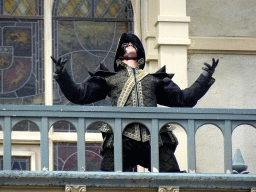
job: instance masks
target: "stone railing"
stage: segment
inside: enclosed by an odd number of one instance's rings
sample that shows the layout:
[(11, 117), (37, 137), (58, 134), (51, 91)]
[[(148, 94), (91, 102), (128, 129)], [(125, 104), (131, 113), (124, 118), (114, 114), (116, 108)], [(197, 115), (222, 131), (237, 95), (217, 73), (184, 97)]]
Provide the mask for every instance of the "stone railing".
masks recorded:
[[(66, 185), (74, 183), (81, 184), (88, 184), (87, 180), (94, 181), (90, 185), (106, 187), (110, 185), (122, 187), (126, 184), (130, 187), (146, 187), (164, 185), (171, 185), (185, 187), (192, 184), (190, 179), (196, 182), (193, 188), (207, 186), (210, 188), (219, 187), (225, 189), (248, 189), (256, 186), (256, 175), (211, 174), (173, 173), (158, 173), (159, 167), (159, 163), (158, 134), (162, 126), (168, 123), (176, 123), (182, 126), (187, 133), (188, 169), (191, 173), (196, 170), (195, 139), (195, 135), (198, 128), (205, 124), (214, 124), (222, 131), (224, 139), (224, 167), (226, 173), (232, 173), (232, 144), (231, 140), (233, 130), (238, 126), (242, 124), (249, 124), (256, 127), (256, 110), (230, 109), (209, 109), (187, 108), (139, 108), (125, 107), (121, 108), (113, 107), (93, 107), (71, 106), (22, 106), (0, 105), (0, 124), (3, 129), (3, 170), (0, 174), (0, 185), (10, 185), (15, 181), (11, 178), (20, 178), (22, 182), (27, 177), (26, 181), (34, 185), (37, 181), (42, 183), (46, 182), (50, 185), (64, 185), (64, 180)], [(39, 127), (41, 138), (40, 142), (41, 154), (41, 167), (42, 171), (30, 172), (19, 172), (11, 171), (11, 136), (12, 126), (23, 120), (28, 120), (33, 122)], [(44, 171), (49, 169), (49, 159), (48, 132), (51, 126), (56, 122), (61, 120), (65, 120), (73, 124), (77, 130), (78, 172), (60, 172)], [(85, 153), (85, 136), (86, 128), (92, 123), (98, 121), (104, 121), (112, 127), (114, 134), (114, 156), (115, 172), (110, 173), (98, 172), (87, 172), (84, 170), (86, 158)], [(149, 129), (151, 136), (151, 169), (153, 173), (122, 173), (122, 155), (122, 132), (127, 125), (134, 122), (142, 123)], [(53, 176), (53, 180), (49, 179)], [(80, 183), (82, 177), (83, 182)]]

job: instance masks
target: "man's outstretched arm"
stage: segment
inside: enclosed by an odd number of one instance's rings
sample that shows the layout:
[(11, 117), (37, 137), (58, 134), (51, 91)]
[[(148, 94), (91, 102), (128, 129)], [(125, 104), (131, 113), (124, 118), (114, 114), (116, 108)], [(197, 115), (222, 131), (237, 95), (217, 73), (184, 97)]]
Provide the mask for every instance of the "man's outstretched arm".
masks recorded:
[(212, 76), (219, 61), (218, 59), (216, 62), (214, 58), (213, 61), (212, 65), (205, 63), (206, 67), (202, 69), (205, 71), (199, 76), (199, 77), (190, 87), (183, 90), (180, 89), (179, 86), (174, 83), (171, 79), (167, 78), (163, 79), (160, 84), (159, 88), (157, 88), (157, 98), (158, 104), (159, 104), (171, 107), (192, 107), (196, 105), (197, 101), (203, 97), (209, 89), (214, 82), (215, 80)]
[(64, 69), (64, 66), (67, 61), (67, 60), (62, 61), (61, 59), (56, 60), (52, 57), (51, 57), (56, 66), (55, 69), (54, 77), (59, 85), (61, 90), (67, 99), (73, 103), (78, 104), (87, 104), (95, 102), (106, 98), (106, 96), (108, 93), (108, 88), (106, 82), (103, 78), (99, 77), (92, 77), (80, 85), (77, 85), (71, 78), (66, 69)]

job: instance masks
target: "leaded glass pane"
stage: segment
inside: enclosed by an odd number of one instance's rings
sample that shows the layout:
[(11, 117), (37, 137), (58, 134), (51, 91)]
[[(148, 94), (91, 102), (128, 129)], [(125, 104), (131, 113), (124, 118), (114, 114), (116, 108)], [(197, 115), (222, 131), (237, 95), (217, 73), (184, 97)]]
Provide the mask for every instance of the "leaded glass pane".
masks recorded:
[[(59, 121), (53, 124), (54, 133), (55, 132), (76, 132), (76, 129), (73, 124), (70, 123), (65, 121)], [(87, 127), (87, 128), (86, 132), (95, 133), (100, 133), (99, 130), (100, 127), (102, 126), (103, 122), (95, 122), (91, 124)], [(1, 127), (0, 129), (1, 131)]]
[(31, 46), (31, 40), (32, 38), (31, 31), (32, 33), (31, 28), (23, 27), (25, 28), (18, 27), (20, 28), (18, 28), (14, 26), (12, 27), (4, 27), (3, 30), (3, 35), (5, 38), (3, 39), (5, 47), (6, 46), (11, 46), (9, 47), (13, 48), (14, 54), (16, 56), (31, 56), (31, 51), (32, 53)]
[[(54, 51), (53, 55), (57, 58), (60, 57), (67, 58), (69, 62), (65, 63), (65, 67), (76, 83), (79, 84), (85, 81), (89, 76), (87, 70), (94, 70), (98, 67), (99, 63), (103, 63), (110, 71), (114, 71), (113, 66), (116, 47), (120, 37), (123, 32), (132, 32), (132, 22), (106, 22), (84, 21), (71, 21), (67, 20), (53, 20), (53, 27), (54, 41), (53, 39)], [(88, 3), (88, 8), (94, 4), (94, 8), (90, 8), (90, 10), (94, 10), (92, 14), (96, 17), (113, 18), (113, 17), (124, 18), (132, 18), (132, 14), (131, 3), (126, 0), (94, 0), (88, 1), (80, 0), (73, 1), (74, 7)], [(54, 104), (58, 104), (62, 105), (71, 104), (63, 95), (57, 83), (54, 81)], [(67, 12), (69, 5), (71, 5), (71, 0), (59, 0), (55, 2), (54, 13), (57, 16), (65, 11)], [(88, 104), (89, 106), (100, 105), (110, 105), (110, 99), (106, 98), (105, 100), (96, 102), (92, 104)], [(72, 8), (72, 10), (80, 10), (77, 8)]]
[(14, 125), (12, 130), (15, 131), (27, 131), (31, 132), (35, 131), (39, 131), (39, 130), (38, 126), (34, 123), (30, 121), (26, 120), (24, 120)]
[(90, 0), (59, 0), (58, 11), (58, 16), (67, 17), (86, 17), (91, 15), (89, 15), (91, 12), (91, 5)]
[(4, 2), (4, 6), (5, 10), (4, 8), (5, 14), (10, 14), (13, 10), (16, 4), (15, 4), (13, 0), (8, 0), (10, 1), (6, 0)]
[(117, 18), (124, 18), (126, 16), (124, 12), (122, 11), (121, 10), (117, 16)]
[(70, 16), (72, 16), (74, 13), (76, 6), (76, 5), (73, 0), (70, 0), (68, 4), (66, 5), (65, 9), (69, 15)]
[(26, 15), (36, 15), (36, 13), (33, 9), (32, 7), (31, 9), (29, 9)]
[(105, 12), (103, 18), (108, 18), (112, 17), (112, 13), (111, 15), (110, 11), (106, 11), (108, 12)]
[(11, 14), (14, 15), (22, 15), (19, 9), (16, 9), (12, 11)]
[(126, 6), (126, 2), (124, 1), (106, 0), (99, 0), (96, 2), (95, 11), (95, 17), (113, 18), (116, 18), (118, 15), (121, 10), (122, 12), (122, 7)]
[(74, 17), (82, 17), (83, 15), (81, 11), (79, 9), (74, 15)]
[(44, 103), (43, 82), (43, 76), (42, 39), (42, 21), (25, 22), (19, 21), (20, 22), (10, 21), (8, 22), (4, 21), (0, 21), (0, 78), (0, 104), (40, 104)]
[(99, 128), (102, 127), (103, 123), (104, 124), (106, 123), (99, 121), (97, 122), (95, 122), (89, 125), (86, 130), (87, 133), (100, 133)]
[(59, 121), (53, 124), (54, 133), (55, 132), (76, 132), (76, 130), (73, 124), (69, 123), (65, 121)]
[(55, 14), (56, 16), (65, 17), (80, 17), (101, 18), (121, 18), (120, 14), (128, 18), (130, 18), (126, 16), (127, 11), (124, 10), (125, 7), (129, 6), (130, 3), (129, 0), (58, 0), (56, 1)]
[(109, 7), (109, 9), (113, 16), (116, 17), (116, 16), (119, 11), (120, 7), (114, 0)]
[[(29, 171), (30, 169), (30, 157), (18, 157), (14, 156), (16, 157), (12, 157), (11, 164), (11, 170), (24, 171)], [(0, 170), (3, 170), (3, 158), (4, 157), (0, 156)]]
[(107, 6), (105, 6), (105, 4), (100, 0), (96, 3), (95, 9), (96, 13), (95, 12), (95, 17), (101, 17), (104, 12), (107, 8)]
[[(59, 22), (58, 29), (58, 47), (56, 47), (60, 57), (64, 57), (69, 59), (65, 66), (69, 73), (72, 74), (73, 80), (77, 83), (81, 83), (86, 80), (89, 76), (87, 70), (92, 70), (96, 69), (100, 62), (103, 62), (109, 70), (113, 71), (113, 65), (115, 53), (118, 41), (120, 37), (123, 32), (128, 31), (128, 23), (124, 22), (103, 22), (81, 21), (67, 21), (63, 22)], [(63, 95), (55, 83), (54, 100), (54, 104), (68, 104), (69, 102)], [(107, 98), (107, 100), (88, 105), (110, 105), (110, 101)]]
[(13, 170), (22, 171), (26, 171), (30, 170), (30, 157), (12, 157), (11, 168)]
[[(77, 144), (75, 143), (54, 143), (54, 170), (57, 171), (77, 171)], [(85, 151), (86, 153), (86, 171), (99, 171), (102, 159), (102, 157), (99, 152), (100, 150), (100, 144), (92, 143), (88, 143), (87, 142)]]
[(67, 10), (63, 10), (61, 16), (66, 17), (70, 16), (69, 12)]
[[(131, 18), (133, 17), (131, 4), (127, 4), (127, 6), (122, 5), (116, 16), (118, 18)], [(116, 0), (116, 2), (120, 2), (117, 0)], [(116, 3), (119, 4), (120, 6), (120, 3)], [(119, 0), (121, 1), (123, 0)]]
[(81, 13), (85, 13), (82, 15), (87, 15), (85, 16), (89, 15), (90, 11), (90, 4), (86, 1), (80, 6), (79, 10), (80, 8)]
[(41, 0), (3, 0), (3, 13), (0, 14), (9, 15), (16, 15), (20, 16), (31, 15), (38, 15), (38, 9), (37, 11), (38, 2), (40, 1), (41, 4)]
[(105, 4), (106, 2), (107, 6), (109, 4), (113, 1), (111, 0), (103, 0)]

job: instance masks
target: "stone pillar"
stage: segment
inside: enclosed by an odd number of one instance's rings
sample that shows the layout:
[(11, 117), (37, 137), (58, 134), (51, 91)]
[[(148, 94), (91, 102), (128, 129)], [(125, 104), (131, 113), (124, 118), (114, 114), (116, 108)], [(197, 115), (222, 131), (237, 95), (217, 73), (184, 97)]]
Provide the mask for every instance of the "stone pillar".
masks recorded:
[(140, 39), (141, 37), (141, 24), (140, 20), (141, 16), (140, 12), (141, 14), (140, 8), (141, 10), (140, 5), (141, 4), (140, 1), (142, 0), (131, 0), (132, 5), (133, 9), (134, 26), (134, 34), (136, 34)]
[(145, 27), (143, 29), (144, 34), (143, 35), (145, 41), (144, 45), (146, 53), (146, 68), (145, 68), (148, 72), (152, 73), (156, 72), (159, 68), (158, 63), (158, 49), (155, 49), (156, 35), (156, 28), (154, 24), (156, 23), (159, 11), (158, 10), (158, 6), (159, 2), (154, 0), (149, 0), (144, 3), (142, 11), (143, 15), (146, 19), (144, 19), (145, 21), (143, 22)]
[(44, 3), (44, 76), (45, 82), (44, 80), (45, 90), (45, 105), (52, 105), (53, 103), (53, 85), (52, 80), (53, 82), (52, 75), (52, 61), (50, 57), (52, 54), (52, 12), (53, 0), (45, 0)]
[(188, 86), (187, 77), (187, 47), (190, 43), (188, 26), (191, 18), (186, 16), (186, 0), (159, 0), (155, 2), (158, 3), (157, 8), (158, 14), (157, 19), (154, 25), (156, 29), (156, 34), (155, 47), (158, 51), (158, 67), (161, 67), (165, 65), (168, 73), (175, 73), (173, 80), (183, 89)]

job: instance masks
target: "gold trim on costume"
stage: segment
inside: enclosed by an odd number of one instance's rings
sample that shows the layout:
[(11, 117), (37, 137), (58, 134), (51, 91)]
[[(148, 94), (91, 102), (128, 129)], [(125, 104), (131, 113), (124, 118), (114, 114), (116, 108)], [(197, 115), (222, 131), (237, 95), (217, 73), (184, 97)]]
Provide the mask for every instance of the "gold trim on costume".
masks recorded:
[[(135, 85), (135, 78), (133, 74), (132, 68), (126, 65), (126, 67), (130, 76), (126, 82), (122, 90), (117, 102), (117, 107), (123, 107), (125, 104), (131, 92)], [(136, 79), (138, 84), (139, 90), (138, 89), (140, 96), (140, 102), (143, 104), (142, 92), (141, 83), (140, 81), (146, 76), (149, 74), (145, 72), (142, 70), (138, 70), (137, 68), (135, 69), (136, 73)], [(137, 93), (132, 93), (135, 94)]]

